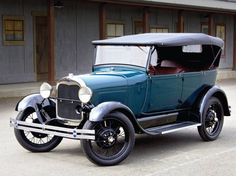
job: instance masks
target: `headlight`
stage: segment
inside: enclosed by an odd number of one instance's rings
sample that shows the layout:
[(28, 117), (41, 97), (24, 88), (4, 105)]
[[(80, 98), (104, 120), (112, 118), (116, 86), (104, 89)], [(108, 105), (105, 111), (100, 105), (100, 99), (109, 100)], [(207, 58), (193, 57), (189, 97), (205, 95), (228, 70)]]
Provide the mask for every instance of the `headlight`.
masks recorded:
[(82, 103), (88, 103), (90, 100), (92, 96), (92, 92), (90, 88), (86, 87), (81, 87), (78, 93), (79, 98)]
[(52, 86), (49, 84), (45, 82), (40, 86), (40, 93), (43, 98), (48, 98), (50, 95), (52, 90)]

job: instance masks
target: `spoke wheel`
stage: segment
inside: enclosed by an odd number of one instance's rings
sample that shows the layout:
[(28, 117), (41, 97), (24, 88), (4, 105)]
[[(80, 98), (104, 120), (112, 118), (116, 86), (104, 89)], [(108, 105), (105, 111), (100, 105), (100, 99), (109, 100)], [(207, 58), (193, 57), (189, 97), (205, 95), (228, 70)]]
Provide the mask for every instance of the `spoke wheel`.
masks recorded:
[(211, 141), (217, 139), (222, 129), (224, 120), (223, 109), (221, 102), (215, 97), (211, 97), (213, 98), (210, 98), (205, 107), (203, 114), (202, 125), (199, 127), (198, 128), (199, 133), (201, 137), (204, 141)]
[[(34, 132), (33, 132), (22, 130), (14, 129), (16, 138), (21, 145), (26, 149), (33, 152), (47, 152), (53, 149), (61, 142), (62, 138), (60, 137)], [(33, 123), (39, 123), (39, 121), (36, 114), (33, 109), (28, 109), (23, 112), (20, 112), (18, 115), (17, 120), (26, 121), (24, 122)]]
[(83, 129), (94, 129), (96, 133), (96, 140), (81, 140), (81, 144), (84, 151), (88, 158), (89, 159), (96, 164), (100, 165), (104, 165), (108, 166), (117, 164), (124, 160), (130, 153), (134, 145), (135, 140), (134, 131), (132, 124), (126, 116), (121, 113), (113, 113), (108, 115), (103, 121), (97, 122), (93, 122), (87, 121), (84, 126)]

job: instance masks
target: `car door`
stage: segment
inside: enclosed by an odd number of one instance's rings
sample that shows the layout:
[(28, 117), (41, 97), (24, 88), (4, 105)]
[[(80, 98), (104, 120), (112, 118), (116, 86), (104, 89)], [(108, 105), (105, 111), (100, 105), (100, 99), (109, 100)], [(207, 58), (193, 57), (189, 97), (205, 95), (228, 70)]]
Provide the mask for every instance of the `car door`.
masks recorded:
[(200, 90), (203, 84), (202, 85), (204, 73), (203, 71), (199, 71), (197, 72), (189, 72), (183, 73), (183, 87), (181, 101), (182, 101), (184, 106), (190, 106), (195, 100), (197, 98), (195, 94)]
[(179, 73), (178, 74), (174, 74), (154, 75), (150, 75), (148, 82), (149, 89), (148, 98), (148, 102), (146, 108), (146, 112), (153, 112), (169, 110), (176, 109), (181, 102), (182, 82), (182, 75), (183, 74)]

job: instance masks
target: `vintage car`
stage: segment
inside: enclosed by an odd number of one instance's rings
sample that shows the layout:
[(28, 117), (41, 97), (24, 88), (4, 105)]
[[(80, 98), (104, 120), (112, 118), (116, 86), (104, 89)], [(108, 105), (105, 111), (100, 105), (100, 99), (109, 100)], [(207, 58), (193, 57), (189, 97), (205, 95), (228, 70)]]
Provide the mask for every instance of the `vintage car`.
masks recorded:
[(205, 141), (213, 141), (218, 137), (222, 129), (225, 116), (230, 116), (230, 111), (225, 93), (215, 84), (218, 67), (223, 46), (223, 41), (218, 38), (198, 33), (165, 33), (161, 34), (147, 33), (143, 34), (125, 36), (116, 38), (94, 41), (95, 51), (95, 61), (92, 74), (78, 75), (70, 74), (60, 80), (54, 88), (47, 83), (43, 83), (40, 88), (40, 94), (32, 94), (25, 97), (16, 105), (16, 109), (19, 113), (16, 119), (11, 119), (10, 123), (14, 128), (16, 139), (26, 149), (32, 152), (47, 152), (55, 148), (63, 138), (80, 139), (83, 150), (89, 160), (98, 165), (115, 165), (124, 160), (131, 152), (135, 143), (135, 134), (142, 134), (155, 135), (164, 134), (197, 126), (201, 138)]

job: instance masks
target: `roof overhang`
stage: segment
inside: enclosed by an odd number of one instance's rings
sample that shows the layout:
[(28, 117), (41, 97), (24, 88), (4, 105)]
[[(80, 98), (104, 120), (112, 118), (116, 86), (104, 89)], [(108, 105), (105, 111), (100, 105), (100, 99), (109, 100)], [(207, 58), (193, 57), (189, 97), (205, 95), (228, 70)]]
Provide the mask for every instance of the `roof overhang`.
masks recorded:
[(225, 13), (236, 13), (236, 0), (189, 0), (121, 0), (117, 1), (113, 0), (92, 0), (95, 1), (99, 1), (117, 4), (142, 5), (153, 6), (157, 6), (165, 8), (166, 7), (173, 8), (177, 8), (185, 10), (192, 10), (209, 11), (213, 11)]

